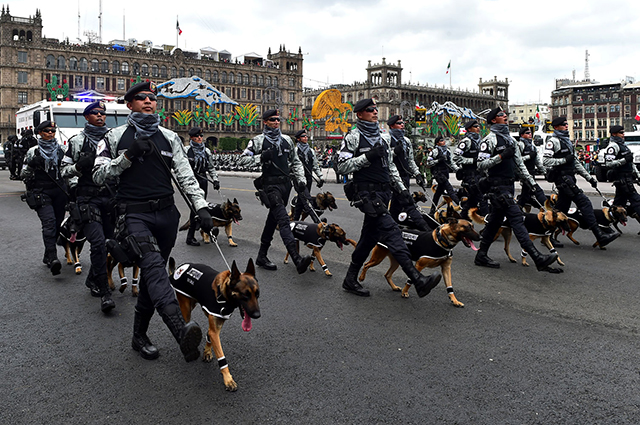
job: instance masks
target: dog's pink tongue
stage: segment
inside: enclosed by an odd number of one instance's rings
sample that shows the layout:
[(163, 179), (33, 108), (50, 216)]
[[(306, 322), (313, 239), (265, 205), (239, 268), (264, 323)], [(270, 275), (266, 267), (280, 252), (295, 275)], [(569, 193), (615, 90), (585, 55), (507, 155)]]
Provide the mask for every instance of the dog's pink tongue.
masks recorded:
[(478, 251), (478, 248), (474, 245), (473, 241), (470, 241), (470, 246), (473, 251)]
[(75, 244), (76, 240), (77, 233), (72, 233), (70, 238), (70, 242)]
[(245, 314), (245, 316), (242, 322), (242, 327), (243, 331), (248, 332), (252, 329), (252, 323), (251, 319), (248, 314)]

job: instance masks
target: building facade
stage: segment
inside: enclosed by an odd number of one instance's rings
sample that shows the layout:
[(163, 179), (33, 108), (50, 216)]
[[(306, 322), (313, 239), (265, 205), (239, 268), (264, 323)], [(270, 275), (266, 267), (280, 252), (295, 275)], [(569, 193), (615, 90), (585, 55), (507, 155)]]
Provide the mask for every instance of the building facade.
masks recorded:
[(509, 105), (509, 118), (510, 124), (519, 124), (528, 123), (530, 119), (537, 120), (535, 115), (539, 114), (539, 121), (544, 122), (550, 119), (550, 110), (548, 104), (534, 103), (528, 103), (526, 104), (515, 104)]
[[(396, 64), (388, 63), (384, 57), (381, 63), (372, 65), (370, 60), (366, 69), (367, 73), (367, 81), (348, 85), (334, 85), (330, 87), (340, 90), (343, 102), (354, 104), (365, 98), (372, 98), (377, 101), (380, 121), (387, 120), (391, 115), (399, 114), (405, 117), (413, 117), (417, 103), (428, 108), (434, 101), (443, 104), (447, 101), (451, 101), (458, 106), (470, 108), (476, 113), (500, 106), (508, 110), (508, 80), (501, 81), (496, 78), (485, 81), (480, 79), (478, 86), (478, 91), (473, 91), (425, 85), (411, 84), (404, 83), (402, 79), (402, 68), (400, 59)], [(324, 89), (305, 89), (303, 95), (303, 113), (310, 118), (312, 108), (316, 98)], [(325, 140), (333, 138), (321, 129), (314, 129), (315, 140)]]
[(284, 117), (293, 117), (282, 124), (283, 132), (292, 133), (302, 128), (301, 122), (296, 116), (302, 105), (302, 86), (303, 56), (300, 49), (297, 53), (289, 53), (282, 44), (277, 52), (272, 54), (270, 49), (265, 61), (255, 54), (248, 60), (234, 61), (220, 55), (206, 55), (174, 49), (155, 49), (145, 46), (114, 47), (110, 44), (78, 44), (42, 37), (43, 19), (38, 9), (35, 15), (27, 18), (12, 16), (8, 7), (3, 6), (0, 16), (0, 136), (4, 141), (11, 134), (16, 134), (15, 112), (21, 107), (51, 97), (51, 93), (47, 86), (54, 83), (60, 86), (68, 85), (68, 97), (73, 100), (75, 94), (90, 90), (109, 96), (122, 97), (131, 85), (138, 81), (151, 80), (159, 84), (172, 78), (197, 76), (207, 81), (241, 105), (252, 104), (257, 107), (258, 119), (250, 126), (233, 119), (235, 106), (231, 105), (217, 106), (218, 122), (196, 124), (193, 120), (185, 125), (173, 118), (174, 113), (194, 111), (204, 103), (188, 99), (179, 100), (159, 99), (158, 108), (167, 119), (162, 124), (185, 137), (191, 125), (199, 125), (219, 137), (251, 137), (261, 131), (261, 111), (278, 108)]

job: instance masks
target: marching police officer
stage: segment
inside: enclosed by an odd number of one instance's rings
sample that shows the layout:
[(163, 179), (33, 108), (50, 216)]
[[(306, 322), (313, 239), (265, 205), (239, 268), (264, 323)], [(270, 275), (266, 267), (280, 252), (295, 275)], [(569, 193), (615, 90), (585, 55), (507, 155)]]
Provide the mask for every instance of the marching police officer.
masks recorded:
[[(220, 185), (219, 178), (214, 166), (212, 153), (203, 142), (203, 133), (201, 127), (194, 127), (189, 130), (190, 142), (186, 149), (186, 153), (195, 176), (201, 189), (204, 193), (205, 200), (208, 192), (208, 187), (207, 172), (211, 177), (214, 190), (220, 190)], [(190, 216), (190, 225), (186, 239), (186, 244), (193, 246), (199, 246), (200, 244), (194, 237), (195, 231), (198, 225), (195, 214), (191, 211)]]
[(342, 286), (345, 291), (361, 296), (370, 296), (369, 291), (358, 282), (358, 273), (371, 251), (378, 242), (385, 244), (415, 287), (419, 296), (424, 298), (439, 282), (442, 276), (437, 272), (428, 277), (424, 276), (414, 267), (408, 248), (403, 240), (401, 231), (387, 209), (393, 190), (401, 193), (400, 197), (407, 205), (412, 196), (405, 187), (393, 161), (393, 152), (390, 146), (391, 142), (388, 134), (381, 134), (378, 125), (378, 109), (373, 99), (364, 99), (355, 104), (353, 109), (357, 116), (356, 127), (344, 137), (339, 157), (339, 173), (344, 174), (353, 173), (353, 178), (345, 187), (345, 193), (352, 204), (365, 214), (360, 238), (351, 258), (351, 262)]
[(431, 215), (435, 214), (437, 206), (440, 196), (446, 193), (452, 200), (455, 204), (459, 204), (460, 202), (449, 180), (449, 170), (456, 170), (457, 166), (453, 164), (451, 154), (446, 145), (446, 141), (442, 136), (438, 136), (435, 141), (435, 145), (428, 158), (427, 165), (431, 170), (433, 176), (437, 183), (437, 187), (433, 197), (433, 203), (431, 207)]
[(610, 126), (610, 142), (605, 151), (605, 166), (610, 169), (607, 174), (608, 180), (613, 181), (616, 189), (613, 205), (618, 205), (625, 206), (629, 203), (634, 214), (640, 213), (640, 197), (633, 183), (639, 178), (639, 173), (633, 161), (633, 153), (625, 143), (624, 138), (624, 129), (621, 125)]
[[(532, 141), (533, 135), (530, 127), (522, 127), (519, 131), (519, 135), (518, 148), (523, 162), (529, 174), (533, 177), (537, 168), (544, 172), (545, 168), (539, 155), (536, 147)], [(546, 197), (541, 187), (537, 183), (532, 187), (527, 182), (523, 182), (521, 192), (517, 203), (522, 209), (527, 205), (533, 205), (543, 207), (546, 200)], [(557, 246), (556, 241), (553, 246)], [(535, 201), (531, 202), (534, 197)]]
[(456, 173), (467, 196), (467, 200), (462, 202), (462, 206), (461, 217), (468, 219), (468, 212), (470, 208), (479, 207), (478, 211), (480, 215), (484, 216), (489, 212), (488, 203), (484, 197), (478, 185), (478, 181), (481, 176), (477, 169), (479, 147), (481, 139), (480, 134), (481, 129), (479, 123), (475, 120), (465, 123), (466, 136), (458, 144), (454, 152), (453, 159), (454, 163), (460, 168)]
[(322, 188), (324, 181), (322, 176), (322, 172), (320, 168), (315, 154), (309, 145), (307, 131), (304, 129), (297, 132), (295, 135), (297, 151), (298, 156), (303, 166), (306, 182), (306, 191), (304, 196), (300, 195), (297, 198), (294, 210), (294, 221), (299, 220), (304, 209), (307, 208), (308, 202), (305, 202), (305, 196), (308, 197), (313, 180), (313, 172), (317, 177), (317, 188)]
[(552, 122), (554, 130), (553, 136), (548, 139), (545, 145), (544, 158), (543, 164), (548, 168), (547, 180), (554, 183), (558, 190), (558, 199), (555, 206), (558, 210), (567, 213), (573, 200), (585, 220), (588, 227), (593, 233), (602, 248), (618, 237), (619, 233), (606, 233), (598, 226), (591, 202), (584, 193), (577, 185), (575, 174), (579, 173), (590, 183), (592, 187), (597, 188), (597, 180), (587, 172), (577, 159), (573, 144), (569, 138), (568, 125), (566, 117), (557, 117)]
[(487, 173), (486, 187), (491, 209), (487, 223), (482, 234), (480, 247), (474, 261), (476, 265), (494, 268), (500, 268), (499, 263), (489, 258), (488, 253), (489, 248), (496, 234), (506, 218), (523, 250), (530, 255), (539, 271), (547, 270), (549, 265), (557, 259), (557, 253), (546, 255), (541, 254), (535, 247), (528, 234), (523, 221), (523, 213), (516, 203), (514, 197), (514, 181), (518, 178), (526, 180), (533, 186), (535, 182), (524, 165), (515, 141), (509, 134), (508, 121), (508, 115), (500, 108), (495, 108), (488, 113), (487, 122), (491, 124), (490, 133), (480, 142), (480, 151), (478, 155), (478, 169)]
[(157, 348), (153, 346), (147, 335), (148, 325), (156, 309), (178, 343), (186, 361), (196, 360), (199, 356), (199, 345), (202, 335), (200, 327), (194, 322), (185, 323), (165, 268), (177, 235), (180, 214), (174, 203), (171, 168), (180, 187), (196, 210), (201, 221), (201, 228), (206, 232), (210, 232), (214, 223), (207, 209), (207, 203), (190, 166), (179, 137), (173, 132), (160, 126), (160, 117), (156, 114), (157, 102), (155, 83), (146, 81), (132, 86), (123, 97), (131, 111), (126, 124), (110, 131), (105, 139), (99, 143), (93, 176), (96, 184), (101, 185), (109, 178), (119, 177), (116, 199), (119, 216), (116, 225), (116, 240), (121, 242), (121, 249), (126, 250), (141, 270), (139, 293), (135, 309), (132, 348), (140, 353), (143, 358), (152, 360), (160, 356)]
[(17, 179), (20, 179), (21, 172), (23, 168), (25, 156), (28, 150), (33, 146), (37, 145), (37, 141), (33, 135), (33, 130), (27, 129), (24, 133), (21, 138), (15, 140), (12, 151), (12, 164), (18, 177)]
[(69, 139), (67, 151), (62, 162), (62, 177), (66, 178), (70, 183), (77, 181), (72, 188), (75, 192), (76, 202), (69, 205), (71, 215), (77, 215), (83, 224), (83, 231), (90, 244), (91, 267), (85, 284), (91, 289), (91, 295), (101, 298), (101, 309), (105, 314), (114, 308), (115, 304), (111, 297), (107, 277), (107, 261), (106, 239), (111, 238), (113, 234), (112, 199), (115, 194), (116, 184), (115, 179), (108, 180), (104, 185), (98, 186), (93, 182), (92, 173), (98, 144), (105, 136), (109, 129), (106, 125), (106, 107), (104, 102), (98, 101), (89, 104), (82, 113), (86, 121), (83, 131)]
[(263, 133), (254, 137), (249, 143), (239, 160), (240, 165), (262, 165), (262, 174), (256, 183), (256, 187), (259, 191), (264, 204), (269, 210), (260, 241), (260, 247), (255, 264), (267, 270), (277, 270), (277, 266), (268, 259), (267, 254), (277, 225), (283, 242), (296, 267), (298, 273), (302, 275), (306, 271), (312, 259), (309, 255), (301, 257), (297, 250), (297, 245), (289, 225), (290, 221), (286, 211), (286, 207), (292, 186), (292, 179), (299, 197), (303, 196), (306, 189), (306, 181), (303, 166), (296, 152), (296, 148), (289, 136), (282, 134), (280, 130), (280, 117), (277, 110), (266, 110), (262, 116), (264, 126)]
[[(401, 115), (393, 115), (388, 119), (387, 124), (390, 130), (391, 148), (393, 150), (394, 164), (401, 178), (406, 190), (410, 192), (410, 178), (414, 177), (418, 186), (424, 186), (425, 182), (423, 177), (414, 159), (413, 148), (409, 139), (405, 136), (404, 132), (405, 124)], [(427, 231), (431, 229), (417, 209), (414, 201), (402, 198), (397, 192), (392, 195), (389, 211), (394, 220), (399, 221), (399, 214), (404, 211), (411, 220), (412, 226), (421, 231)]]
[(25, 159), (21, 174), (27, 190), (25, 199), (30, 208), (34, 209), (37, 213), (42, 225), (42, 234), (45, 250), (43, 261), (50, 269), (53, 275), (60, 274), (61, 264), (57, 257), (57, 248), (56, 243), (61, 225), (65, 215), (65, 205), (68, 199), (65, 183), (60, 173), (61, 165), (65, 151), (55, 138), (56, 126), (52, 121), (46, 120), (39, 124), (36, 129), (38, 136), (37, 145), (28, 150)]
[(3, 148), (5, 160), (9, 168), (10, 174), (10, 180), (14, 180), (18, 179), (19, 170), (16, 170), (16, 166), (13, 161), (12, 158), (13, 145), (19, 138), (15, 135), (10, 135), (7, 141), (3, 144)]

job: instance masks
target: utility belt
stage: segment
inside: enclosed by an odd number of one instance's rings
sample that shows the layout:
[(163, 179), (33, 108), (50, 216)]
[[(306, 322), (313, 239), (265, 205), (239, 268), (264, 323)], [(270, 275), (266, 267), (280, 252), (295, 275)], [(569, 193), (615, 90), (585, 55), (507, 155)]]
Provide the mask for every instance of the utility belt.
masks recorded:
[(573, 177), (567, 174), (561, 176), (554, 181), (559, 191), (563, 192), (570, 197), (574, 197), (583, 192), (577, 185)]
[(631, 172), (620, 172), (614, 169), (611, 169), (607, 171), (607, 180), (611, 182), (615, 182), (629, 180), (633, 180), (634, 174)]
[(126, 226), (126, 216), (123, 214), (118, 216), (116, 223), (114, 239), (106, 239), (106, 246), (107, 250), (117, 262), (121, 264), (125, 267), (131, 267), (145, 254), (149, 252), (161, 252), (155, 236), (140, 236), (130, 235)]
[(117, 206), (117, 215), (121, 215), (135, 213), (142, 213), (153, 212), (161, 210), (174, 205), (175, 204), (173, 196), (169, 196), (169, 197), (153, 200), (142, 202), (119, 202)]
[(105, 187), (91, 186), (87, 186), (83, 185), (76, 188), (76, 196), (93, 197), (110, 197), (112, 196), (109, 190)]
[(87, 204), (83, 204), (79, 205), (75, 202), (71, 202), (66, 205), (65, 209), (68, 211), (70, 216), (73, 221), (80, 224), (84, 224), (94, 222), (102, 223), (101, 211), (98, 207), (93, 205)]
[(468, 180), (475, 179), (478, 174), (478, 173), (477, 169), (473, 168), (466, 168), (462, 167), (456, 171), (456, 178), (460, 181), (464, 181)]
[(512, 186), (514, 183), (515, 179), (511, 178), (495, 177), (488, 176), (487, 179), (488, 183), (492, 186)]
[[(382, 192), (391, 191), (391, 185), (388, 183), (357, 183), (350, 180), (344, 187), (345, 194), (351, 205), (357, 208), (365, 214), (376, 217), (381, 216), (388, 213), (387, 207), (377, 194), (372, 194), (375, 192)], [(361, 192), (369, 192), (367, 196), (360, 196)]]
[[(390, 183), (361, 183), (353, 182), (354, 187), (356, 192), (387, 192), (392, 190)], [(346, 186), (345, 191), (346, 193)]]
[(634, 184), (633, 173), (624, 173), (624, 177), (619, 176), (614, 183), (613, 183), (616, 189), (617, 193), (624, 195), (629, 195), (637, 192)]
[(575, 171), (573, 169), (569, 170), (565, 169), (550, 168), (547, 172), (545, 177), (547, 181), (551, 182), (556, 183), (561, 180), (566, 176), (571, 176), (575, 175)]
[(282, 184), (286, 184), (290, 182), (290, 178), (287, 176), (270, 176), (264, 177), (263, 175), (262, 179), (261, 177), (263, 186), (272, 185)]
[(35, 189), (31, 190), (27, 190), (24, 194), (21, 195), (21, 201), (26, 202), (30, 209), (36, 210), (46, 205), (50, 205), (52, 201), (50, 197), (42, 192), (42, 189)]

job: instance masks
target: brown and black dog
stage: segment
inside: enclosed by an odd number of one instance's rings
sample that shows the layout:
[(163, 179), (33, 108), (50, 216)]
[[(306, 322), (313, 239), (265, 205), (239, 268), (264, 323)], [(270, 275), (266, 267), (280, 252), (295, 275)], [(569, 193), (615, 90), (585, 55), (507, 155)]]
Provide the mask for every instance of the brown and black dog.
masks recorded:
[[(112, 276), (113, 269), (117, 266), (120, 279), (120, 285), (119, 290), (122, 294), (125, 291), (128, 285), (128, 279), (125, 274), (125, 268), (122, 264), (117, 262), (109, 253), (107, 256), (107, 274), (108, 284), (111, 291), (115, 290), (115, 285)], [(139, 276), (140, 270), (138, 266), (134, 264), (132, 267), (133, 271), (132, 278), (132, 297), (137, 297), (139, 292), (138, 283), (139, 285)]]
[[(312, 256), (312, 260), (309, 266), (310, 271), (315, 271), (313, 258), (317, 259), (321, 266), (326, 276), (333, 276), (321, 255), (321, 251), (327, 241), (334, 242), (342, 251), (344, 244), (352, 245), (355, 248), (357, 244), (355, 241), (346, 237), (346, 232), (338, 225), (334, 223), (328, 224), (323, 221), (317, 224), (303, 221), (292, 221), (290, 224), (292, 232), (296, 240), (298, 253), (300, 241), (313, 251)], [(285, 265), (288, 263), (289, 254), (287, 253), (284, 260)]]
[[(555, 209), (549, 209), (535, 213), (524, 213), (524, 225), (532, 242), (539, 238), (552, 254), (557, 252), (551, 241), (551, 236), (560, 232), (568, 231), (570, 227), (570, 219), (562, 212)], [(510, 243), (513, 233), (511, 228), (503, 225), (495, 235), (494, 241), (502, 234), (504, 241), (504, 250), (510, 262), (515, 263), (518, 261), (510, 254)], [(478, 215), (476, 207), (469, 210), (469, 215), (474, 222), (484, 222), (484, 217)], [(521, 252), (521, 264), (524, 266), (529, 266), (526, 259), (526, 253), (523, 249)], [(553, 273), (562, 273), (562, 269), (547, 267), (546, 271)], [(566, 265), (558, 256), (557, 263), (562, 266)]]
[(80, 254), (86, 241), (86, 237), (82, 230), (82, 225), (79, 224), (69, 216), (67, 216), (62, 223), (59, 231), (59, 235), (57, 240), (57, 244), (64, 247), (67, 265), (73, 265), (74, 267), (75, 274), (81, 274), (82, 270), (82, 266), (80, 260)]
[[(610, 226), (620, 224), (626, 227), (627, 219), (627, 211), (623, 206), (614, 206), (608, 207), (606, 206), (599, 209), (594, 208), (594, 212), (597, 223), (605, 232), (612, 232), (616, 231)], [(570, 209), (567, 215), (569, 220), (570, 229), (568, 231), (567, 236), (574, 244), (579, 245), (580, 243), (572, 237), (574, 233), (578, 228), (585, 229), (589, 229), (581, 213), (575, 209)], [(596, 247), (600, 245), (597, 241), (591, 246)], [(555, 238), (558, 235), (559, 231), (556, 231)], [(599, 247), (603, 250), (606, 250), (606, 247)]]
[(253, 260), (249, 259), (245, 272), (241, 274), (234, 260), (230, 270), (219, 272), (204, 264), (183, 264), (176, 268), (175, 260), (170, 257), (169, 264), (170, 281), (175, 291), (183, 317), (186, 322), (190, 322), (193, 309), (199, 304), (208, 319), (207, 340), (203, 354), (203, 361), (208, 362), (217, 359), (223, 378), (226, 391), (236, 391), (238, 387), (231, 374), (221, 345), (220, 336), (221, 330), (226, 320), (230, 317), (234, 310), (238, 308), (243, 319), (241, 328), (248, 333), (252, 327), (251, 319), (258, 319), (261, 315), (258, 300), (260, 293)]
[(414, 191), (412, 195), (412, 197), (414, 201), (417, 205), (418, 202), (427, 202), (427, 199), (425, 193), (421, 191)]
[[(416, 261), (415, 266), (418, 271), (428, 268), (440, 267), (446, 285), (448, 297), (455, 307), (464, 307), (463, 303), (457, 300), (453, 292), (451, 272), (452, 258), (452, 251), (459, 242), (477, 251), (473, 241), (481, 240), (479, 234), (475, 231), (472, 223), (466, 220), (449, 219), (447, 223), (442, 225), (430, 232), (422, 232), (410, 230), (403, 230), (403, 238), (407, 244), (413, 260)], [(392, 290), (397, 291), (402, 289), (393, 283), (392, 276), (399, 266), (398, 262), (393, 257), (387, 248), (377, 243), (372, 252), (369, 261), (365, 264), (359, 278), (360, 282), (365, 279), (367, 270), (381, 263), (388, 256), (390, 260), (390, 267), (384, 275)], [(406, 284), (402, 291), (401, 295), (405, 298), (409, 297), (410, 284)]]
[[(330, 192), (318, 192), (315, 196), (311, 197), (311, 206), (315, 211), (318, 217), (322, 216), (325, 210), (331, 211), (338, 208), (334, 195)], [(293, 220), (295, 207), (297, 196), (292, 199), (290, 204), (291, 208), (289, 213), (289, 217), (292, 222)], [(307, 216), (308, 216), (307, 212), (303, 210), (300, 220), (304, 221)]]
[[(232, 201), (227, 198), (227, 201), (221, 204), (209, 204), (208, 210), (213, 219), (214, 227), (224, 227), (228, 240), (229, 245), (233, 247), (239, 246), (232, 240), (232, 224), (239, 224), (240, 219), (242, 221), (241, 209), (236, 198)], [(204, 232), (200, 231), (202, 237), (205, 244), (210, 244), (210, 236)], [(181, 231), (188, 230), (190, 226), (190, 220), (189, 220), (178, 229)]]

